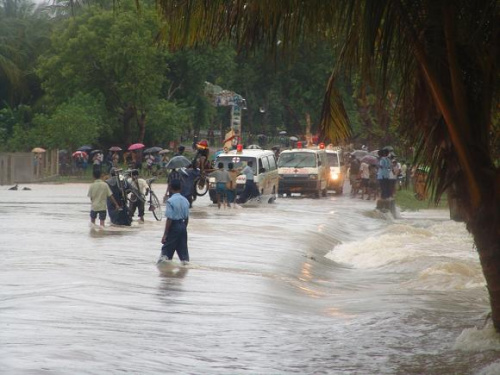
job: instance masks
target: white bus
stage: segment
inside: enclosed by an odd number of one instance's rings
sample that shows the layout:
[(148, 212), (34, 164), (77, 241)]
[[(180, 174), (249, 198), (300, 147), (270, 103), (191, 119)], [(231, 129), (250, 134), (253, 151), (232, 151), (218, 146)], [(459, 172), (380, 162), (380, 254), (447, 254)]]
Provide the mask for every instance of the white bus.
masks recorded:
[[(275, 201), (278, 191), (279, 179), (276, 159), (274, 152), (270, 150), (254, 149), (242, 149), (241, 151), (233, 150), (226, 153), (219, 154), (215, 161), (216, 167), (220, 161), (224, 164), (224, 169), (228, 170), (228, 163), (234, 163), (234, 169), (243, 169), (248, 161), (253, 161), (254, 180), (260, 194), (258, 201), (271, 203)], [(243, 192), (246, 181), (245, 175), (238, 175), (237, 182), (236, 193), (237, 197)], [(210, 181), (210, 188), (209, 192), (212, 202), (216, 203), (215, 185), (214, 181)]]
[(326, 196), (330, 172), (326, 152), (323, 148), (316, 149), (306, 148), (297, 148), (295, 149), (282, 151), (278, 159), (279, 186), (278, 193), (289, 196), (294, 193), (307, 194), (312, 194), (319, 198), (321, 196)]

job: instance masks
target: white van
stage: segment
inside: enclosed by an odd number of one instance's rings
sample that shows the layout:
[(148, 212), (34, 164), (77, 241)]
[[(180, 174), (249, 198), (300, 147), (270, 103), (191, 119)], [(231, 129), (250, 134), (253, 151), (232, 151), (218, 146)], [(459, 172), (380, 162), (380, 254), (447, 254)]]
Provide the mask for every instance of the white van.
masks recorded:
[(342, 158), (342, 153), (340, 148), (327, 147), (326, 151), (330, 172), (328, 182), (328, 189), (333, 190), (338, 194), (342, 194), (345, 179), (346, 171), (345, 164)]
[[(242, 149), (241, 151), (233, 150), (226, 153), (219, 154), (215, 161), (216, 167), (221, 161), (224, 165), (224, 169), (228, 170), (228, 163), (234, 163), (234, 169), (241, 169), (245, 167), (248, 161), (253, 161), (254, 180), (260, 194), (259, 201), (271, 203), (275, 201), (278, 192), (279, 178), (276, 159), (274, 152), (270, 150), (254, 149)], [(238, 175), (237, 182), (236, 193), (237, 197), (243, 192), (246, 181), (245, 175)], [(215, 178), (209, 177), (210, 187), (209, 193), (212, 202), (216, 203), (215, 184)]]
[(308, 194), (313, 194), (318, 197), (327, 195), (328, 181), (330, 172), (326, 152), (324, 149), (300, 148), (282, 151), (279, 157), (278, 164), (278, 172), (280, 177), (278, 193), (289, 196), (293, 193)]

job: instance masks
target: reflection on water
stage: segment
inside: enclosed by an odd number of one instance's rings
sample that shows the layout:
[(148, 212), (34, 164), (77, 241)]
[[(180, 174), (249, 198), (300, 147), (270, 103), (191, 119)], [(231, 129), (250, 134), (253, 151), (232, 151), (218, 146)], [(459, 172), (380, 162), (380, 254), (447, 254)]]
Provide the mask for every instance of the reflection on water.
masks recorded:
[[(31, 191), (2, 191), (0, 198), (1, 239), (0, 244), (0, 374), (56, 373), (227, 374), (259, 373), (424, 374), (497, 374), (500, 341), (489, 325), (482, 329), (489, 306), (483, 278), (471, 240), (463, 225), (448, 221), (446, 211), (404, 212), (400, 221), (377, 213), (370, 202), (336, 196), (319, 199), (300, 198), (280, 199), (275, 204), (241, 209), (218, 209), (204, 196), (195, 201), (188, 230), (191, 262), (187, 268), (175, 264), (159, 270), (155, 264), (160, 254), (164, 222), (157, 222), (148, 211), (145, 225), (134, 224), (130, 227), (89, 228), (87, 184), (33, 185)], [(166, 186), (155, 183), (155, 189), (162, 194)]]

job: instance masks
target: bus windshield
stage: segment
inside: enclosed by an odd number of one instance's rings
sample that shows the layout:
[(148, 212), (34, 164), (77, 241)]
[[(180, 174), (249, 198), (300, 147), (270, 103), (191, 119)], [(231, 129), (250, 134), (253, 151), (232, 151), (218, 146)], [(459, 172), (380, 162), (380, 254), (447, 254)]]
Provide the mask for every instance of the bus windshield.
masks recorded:
[(317, 166), (316, 159), (316, 154), (308, 152), (291, 152), (287, 153), (281, 153), (278, 162), (278, 167), (299, 168), (313, 168)]

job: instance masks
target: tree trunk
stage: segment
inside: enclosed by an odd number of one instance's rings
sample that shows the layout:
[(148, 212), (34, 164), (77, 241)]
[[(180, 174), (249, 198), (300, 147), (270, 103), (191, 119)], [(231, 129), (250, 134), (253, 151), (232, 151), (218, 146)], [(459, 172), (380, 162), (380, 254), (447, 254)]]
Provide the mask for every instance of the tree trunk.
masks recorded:
[(128, 104), (124, 107), (123, 112), (122, 118), (123, 130), (123, 139), (125, 144), (127, 145), (131, 143), (130, 136), (131, 132), (130, 131), (130, 122), (131, 120), (134, 116), (134, 110), (132, 105)]
[(463, 210), (463, 203), (460, 198), (460, 196), (456, 190), (456, 188), (453, 184), (447, 191), (448, 204), (450, 213), (450, 219), (457, 222), (463, 222), (466, 220), (466, 216)]
[(472, 234), (478, 251), (483, 272), (485, 277), (490, 300), (492, 319), (495, 330), (500, 333), (500, 230), (498, 227), (498, 220), (495, 220), (495, 216), (498, 216), (500, 207), (492, 202), (485, 202), (477, 213), (475, 218), (469, 221), (468, 227)]
[(143, 143), (145, 135), (146, 125), (146, 114), (143, 110), (143, 112), (141, 112), (140, 116), (137, 116), (137, 124), (139, 128), (139, 137), (138, 141), (139, 143)]

